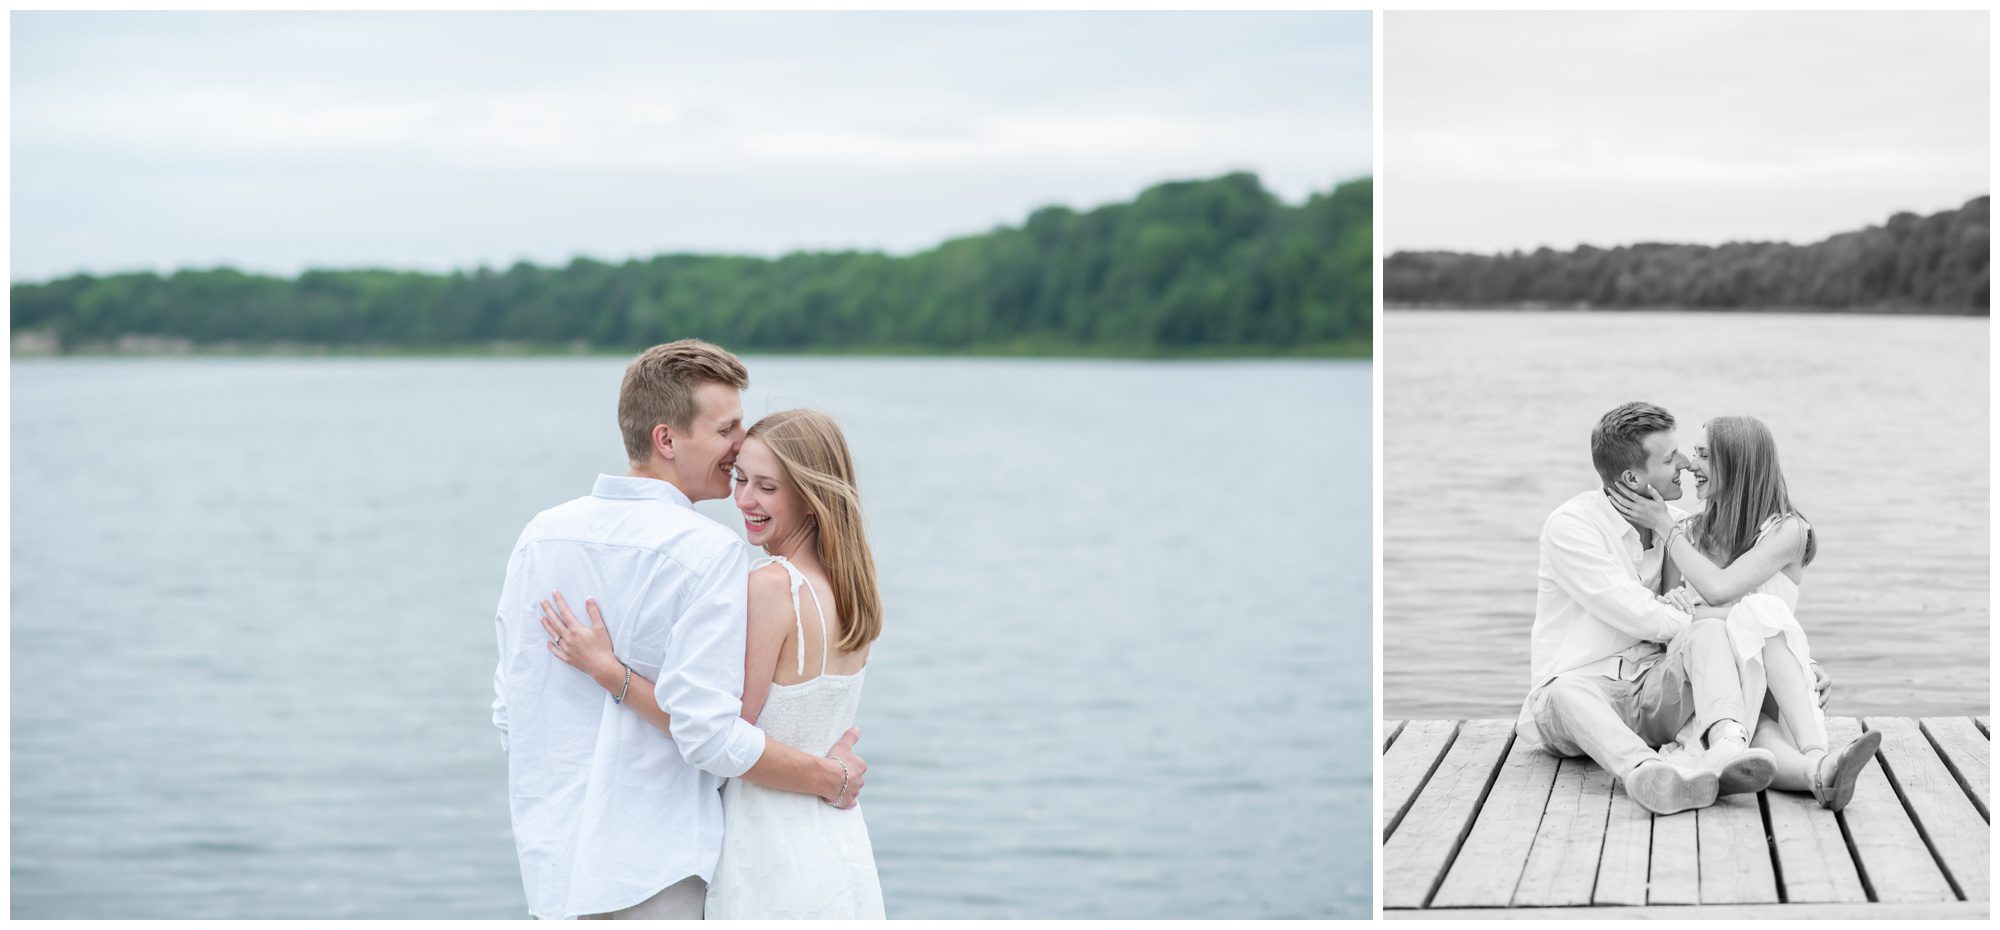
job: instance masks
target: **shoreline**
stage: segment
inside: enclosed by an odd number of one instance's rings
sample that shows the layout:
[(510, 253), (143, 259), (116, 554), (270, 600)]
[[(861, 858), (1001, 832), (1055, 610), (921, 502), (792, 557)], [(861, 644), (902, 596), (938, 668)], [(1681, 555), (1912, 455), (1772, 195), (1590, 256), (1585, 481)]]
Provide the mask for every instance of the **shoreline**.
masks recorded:
[[(437, 347), (296, 345), (199, 345), (146, 340), (120, 345), (93, 345), (67, 350), (40, 345), (23, 346), (17, 337), (10, 359), (271, 358), (628, 358), (646, 348), (502, 343), (473, 346)], [(1372, 339), (1284, 347), (1215, 347), (1122, 349), (1015, 344), (962, 348), (879, 346), (800, 348), (745, 347), (731, 350), (746, 356), (817, 358), (968, 358), (1112, 360), (1144, 361), (1373, 360)]]
[(1845, 316), (1990, 318), (1990, 307), (1949, 308), (1933, 307), (1900, 307), (1892, 305), (1861, 307), (1779, 306), (1740, 307), (1694, 307), (1682, 305), (1656, 305), (1634, 306), (1583, 304), (1558, 304), (1537, 302), (1488, 303), (1400, 302), (1384, 301), (1383, 311), (1440, 312), (1529, 312), (1621, 314), (1626, 313), (1669, 313), (1827, 315)]

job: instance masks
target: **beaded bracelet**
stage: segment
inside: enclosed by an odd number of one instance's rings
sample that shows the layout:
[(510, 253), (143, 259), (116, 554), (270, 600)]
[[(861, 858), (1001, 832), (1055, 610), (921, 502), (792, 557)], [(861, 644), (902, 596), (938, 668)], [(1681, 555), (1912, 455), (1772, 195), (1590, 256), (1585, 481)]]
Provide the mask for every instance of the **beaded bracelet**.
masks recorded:
[(843, 784), (833, 800), (820, 799), (825, 803), (837, 808), (847, 791), (849, 784), (850, 769), (845, 762), (836, 757), (827, 757), (840, 765), (843, 771)]

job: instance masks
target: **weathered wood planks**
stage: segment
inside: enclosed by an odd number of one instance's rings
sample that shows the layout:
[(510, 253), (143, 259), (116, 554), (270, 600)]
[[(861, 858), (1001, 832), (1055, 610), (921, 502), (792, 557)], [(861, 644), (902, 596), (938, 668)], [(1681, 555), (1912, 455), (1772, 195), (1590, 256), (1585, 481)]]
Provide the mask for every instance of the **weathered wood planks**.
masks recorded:
[(1616, 920), (1683, 920), (1691, 918), (1748, 920), (1765, 919), (1819, 920), (1896, 919), (1941, 919), (1978, 920), (1990, 917), (1988, 902), (1954, 902), (1938, 904), (1827, 904), (1715, 905), (1695, 909), (1664, 907), (1527, 908), (1491, 909), (1434, 909), (1385, 911), (1388, 919), (1495, 919), (1542, 920), (1561, 919), (1603, 921)]
[(1879, 756), (1907, 810), (1961, 899), (1989, 900), (1990, 868), (1987, 826), (1956, 779), (1918, 729), (1917, 722), (1906, 718), (1866, 717), (1863, 725), (1884, 734)]
[(1382, 858), (1385, 907), (1424, 907), (1465, 838), (1512, 739), (1512, 721), (1482, 720), (1467, 721), (1383, 847)]
[[(1561, 759), (1513, 744), (1511, 720), (1409, 721), (1385, 725), (1383, 904), (1404, 916), (1796, 916), (1985, 915), (1989, 896), (1990, 743), (1983, 719), (1869, 717), (1864, 726), (1883, 733), (1882, 750), (1864, 771), (1853, 801), (1839, 815), (1818, 806), (1808, 794), (1777, 791), (1725, 798), (1703, 810), (1661, 817), (1638, 808), (1610, 775), (1587, 759)], [(1828, 728), (1836, 747), (1860, 735), (1865, 722), (1833, 717)], [(1697, 911), (1658, 905), (1702, 905)]]
[(1506, 907), (1510, 902), (1537, 832), (1560, 759), (1525, 746), (1516, 740), (1472, 829), (1433, 901), (1433, 907)]
[(1607, 822), (1613, 776), (1587, 759), (1563, 759), (1512, 902), (1518, 906), (1580, 906), (1590, 904)]
[(1457, 722), (1426, 720), (1406, 723), (1384, 755), (1381, 813), (1385, 840), (1396, 828), (1419, 790), (1430, 777), (1457, 733)]
[(1969, 718), (1923, 718), (1921, 727), (1943, 760), (1977, 808), (1982, 817), (1990, 822), (1990, 779), (1988, 738)]
[(1699, 895), (1701, 904), (1740, 904), (1775, 903), (1779, 901), (1776, 879), (1765, 834), (1760, 806), (1756, 795), (1733, 795), (1719, 798), (1714, 805), (1693, 812), (1698, 832)]
[[(1956, 896), (1942, 874), (1879, 763), (1871, 762), (1862, 774), (1852, 801), (1840, 816), (1846, 824), (1858, 868), (1872, 899), (1883, 902), (1955, 901)], [(1836, 747), (1851, 741), (1860, 734), (1860, 723), (1852, 718), (1830, 718), (1827, 723), (1829, 738)]]
[(1699, 854), (1697, 838), (1697, 814), (1684, 812), (1669, 816), (1653, 816), (1650, 880), (1646, 903), (1650, 905), (1691, 905), (1700, 903), (1699, 868)]
[(1869, 900), (1839, 822), (1838, 815), (1820, 806), (1810, 795), (1774, 791), (1763, 794), (1769, 816), (1772, 840), (1785, 900), (1791, 903), (1861, 903)]
[(1600, 861), (1592, 903), (1599, 906), (1642, 905), (1647, 903), (1653, 831), (1653, 815), (1630, 798), (1621, 784), (1614, 782), (1603, 850)]

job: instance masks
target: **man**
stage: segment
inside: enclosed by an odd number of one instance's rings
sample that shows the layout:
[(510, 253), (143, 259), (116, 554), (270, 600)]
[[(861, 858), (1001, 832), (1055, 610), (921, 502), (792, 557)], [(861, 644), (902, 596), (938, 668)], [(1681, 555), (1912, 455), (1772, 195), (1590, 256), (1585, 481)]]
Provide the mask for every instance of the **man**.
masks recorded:
[[(748, 549), (733, 532), (694, 511), (691, 502), (730, 496), (730, 474), (745, 436), (741, 398), (748, 374), (735, 356), (703, 341), (685, 340), (648, 349), (628, 366), (621, 388), (617, 415), (631, 467), (626, 476), (599, 475), (591, 494), (540, 513), (524, 529), (510, 559), (497, 616), (499, 650), (493, 716), (508, 754), (511, 811), (529, 910), (535, 917), (701, 917), (706, 886), (720, 854), (723, 815), (719, 793), (723, 778), (734, 777), (852, 807), (867, 766), (851, 749), (858, 733), (852, 729), (825, 759), (771, 741), (740, 717), (745, 652)], [(671, 737), (617, 704), (623, 699), (549, 655), (538, 602), (560, 591), (591, 594), (601, 604), (619, 659), (635, 673), (654, 680), (658, 704), (670, 717)]]
[[(1664, 596), (1660, 590), (1666, 540), (1627, 520), (1606, 498), (1618, 486), (1665, 501), (1681, 497), (1678, 474), (1689, 465), (1677, 446), (1673, 416), (1650, 403), (1629, 403), (1606, 413), (1591, 435), (1592, 460), (1604, 486), (1577, 495), (1553, 511), (1541, 533), (1536, 616), (1532, 632), (1532, 685), (1516, 724), (1520, 739), (1560, 756), (1588, 756), (1621, 780), (1636, 803), (1658, 814), (1710, 806), (1719, 794), (1762, 791), (1775, 775), (1775, 760), (1767, 750), (1749, 748), (1738, 667), (1723, 624), (1728, 610)], [(1686, 772), (1657, 751), (1693, 719), (1692, 737), (1708, 749)]]

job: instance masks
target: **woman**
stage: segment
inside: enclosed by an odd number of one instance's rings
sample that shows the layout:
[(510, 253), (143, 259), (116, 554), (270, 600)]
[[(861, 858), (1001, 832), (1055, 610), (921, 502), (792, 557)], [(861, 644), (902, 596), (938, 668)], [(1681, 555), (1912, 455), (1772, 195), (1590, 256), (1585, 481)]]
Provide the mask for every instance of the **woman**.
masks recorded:
[[(881, 609), (872, 557), (864, 535), (852, 461), (843, 435), (830, 417), (814, 410), (790, 410), (769, 415), (750, 428), (736, 461), (735, 502), (744, 517), (748, 540), (770, 554), (750, 572), (743, 717), (763, 728), (767, 737), (816, 755), (828, 752), (854, 721), (871, 643), (881, 634)], [(705, 903), (708, 918), (883, 918), (885, 909), (861, 808), (838, 810), (817, 798), (773, 790), (732, 778), (724, 788), (725, 829), (722, 853)], [(562, 604), (542, 604), (553, 653), (615, 694), (625, 678), (595, 602), (585, 602), (593, 625), (586, 627)], [(652, 682), (633, 674), (625, 704), (666, 731), (669, 719), (653, 698)]]
[[(1611, 498), (1620, 511), (1667, 539), (1666, 588), (1673, 589), (1681, 578), (1705, 604), (1732, 607), (1727, 621), (1745, 688), (1745, 706), (1763, 709), (1749, 745), (1769, 751), (1777, 762), (1773, 788), (1811, 793), (1822, 805), (1838, 812), (1849, 802), (1860, 774), (1880, 744), (1881, 733), (1871, 731), (1832, 754), (1823, 716), (1814, 694), (1810, 652), (1795, 613), (1803, 572), (1816, 556), (1816, 540), (1810, 524), (1792, 507), (1770, 430), (1751, 416), (1722, 416), (1705, 423), (1690, 460), (1698, 498), (1706, 502), (1703, 511), (1676, 524), (1663, 510), (1641, 510), (1623, 493)], [(1740, 729), (1721, 738), (1745, 739)]]

